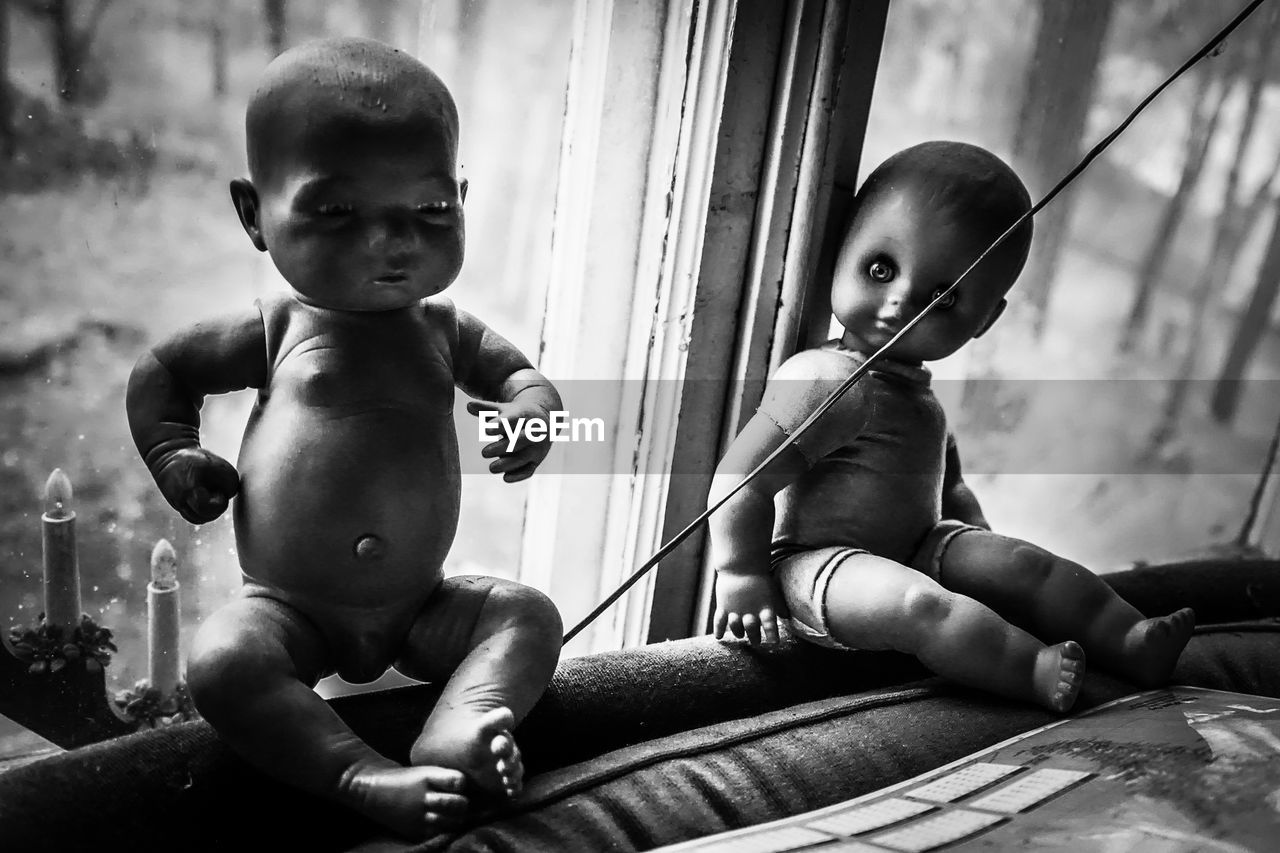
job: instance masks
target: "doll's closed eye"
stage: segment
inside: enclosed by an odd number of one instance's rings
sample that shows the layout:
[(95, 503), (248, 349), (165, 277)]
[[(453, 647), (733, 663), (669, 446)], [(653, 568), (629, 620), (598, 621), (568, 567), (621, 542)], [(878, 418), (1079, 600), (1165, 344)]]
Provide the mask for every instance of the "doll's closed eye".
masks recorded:
[[(935, 305), (935, 310), (946, 310), (951, 308), (956, 304), (958, 296), (956, 292), (953, 291)], [(948, 286), (943, 286), (938, 288), (930, 295), (930, 302), (937, 299), (942, 294), (946, 291)]]
[(317, 206), (316, 213), (321, 216), (328, 217), (333, 217), (346, 216), (353, 212), (353, 206), (349, 204), (337, 203), (328, 203)]

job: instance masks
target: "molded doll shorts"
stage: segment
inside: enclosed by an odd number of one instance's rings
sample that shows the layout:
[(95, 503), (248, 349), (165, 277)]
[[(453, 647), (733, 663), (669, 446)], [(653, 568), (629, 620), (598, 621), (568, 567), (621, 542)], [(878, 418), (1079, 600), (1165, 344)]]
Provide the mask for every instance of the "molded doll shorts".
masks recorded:
[[(864, 549), (842, 546), (833, 546), (778, 555), (774, 558), (773, 571), (791, 614), (788, 622), (793, 634), (820, 646), (844, 650), (848, 649), (829, 634), (826, 601), (828, 587), (835, 570), (848, 556), (869, 552)], [(928, 533), (908, 566), (939, 582), (942, 557), (953, 539), (964, 532), (983, 529), (960, 521), (947, 519), (941, 521)]]

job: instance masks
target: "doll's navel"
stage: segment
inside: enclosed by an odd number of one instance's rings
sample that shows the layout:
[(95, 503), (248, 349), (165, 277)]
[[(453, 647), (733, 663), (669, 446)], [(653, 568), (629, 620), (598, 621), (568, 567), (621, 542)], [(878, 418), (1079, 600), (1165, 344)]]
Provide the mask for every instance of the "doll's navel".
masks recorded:
[(364, 561), (371, 561), (381, 559), (385, 552), (385, 547), (381, 538), (373, 534), (366, 534), (359, 537), (354, 544), (353, 551), (358, 559)]

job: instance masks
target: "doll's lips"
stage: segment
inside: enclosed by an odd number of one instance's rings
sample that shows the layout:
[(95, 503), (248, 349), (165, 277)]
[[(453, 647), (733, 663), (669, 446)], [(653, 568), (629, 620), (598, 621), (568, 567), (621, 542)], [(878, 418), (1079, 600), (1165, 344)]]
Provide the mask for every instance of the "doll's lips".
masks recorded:
[(389, 273), (378, 277), (374, 281), (378, 284), (397, 284), (402, 283), (408, 279), (407, 275), (403, 273)]

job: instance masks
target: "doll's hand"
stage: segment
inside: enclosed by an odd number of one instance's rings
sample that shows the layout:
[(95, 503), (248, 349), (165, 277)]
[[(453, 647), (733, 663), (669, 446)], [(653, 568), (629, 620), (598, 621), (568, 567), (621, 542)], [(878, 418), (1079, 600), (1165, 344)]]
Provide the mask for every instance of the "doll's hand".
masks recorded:
[(780, 599), (772, 578), (768, 574), (717, 572), (716, 588), (717, 607), (714, 618), (714, 636), (718, 639), (723, 638), (727, 629), (734, 637), (741, 638), (745, 635), (751, 644), (776, 644), (779, 640), (777, 619)]
[[(525, 402), (518, 398), (508, 403), (496, 403), (473, 401), (467, 403), (467, 412), (477, 416), (484, 412), (494, 412), (506, 427), (499, 425), (495, 428), (502, 435), (499, 439), (485, 446), (480, 452), (483, 457), (493, 459), (488, 468), (493, 473), (501, 473), (505, 482), (512, 483), (527, 479), (548, 454), (551, 446), (549, 437), (539, 441), (532, 441), (528, 436), (526, 426), (529, 421), (542, 421), (550, 429), (550, 416), (546, 408), (533, 402)], [(507, 427), (517, 431), (513, 445)]]
[(188, 521), (195, 524), (202, 524), (214, 520), (226, 510), (230, 500), (239, 492), (239, 477), (234, 467), (224, 459), (200, 447), (186, 447), (166, 455), (153, 473), (162, 493), (168, 502)]

